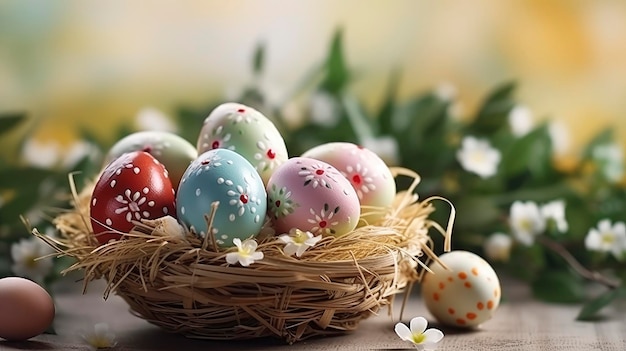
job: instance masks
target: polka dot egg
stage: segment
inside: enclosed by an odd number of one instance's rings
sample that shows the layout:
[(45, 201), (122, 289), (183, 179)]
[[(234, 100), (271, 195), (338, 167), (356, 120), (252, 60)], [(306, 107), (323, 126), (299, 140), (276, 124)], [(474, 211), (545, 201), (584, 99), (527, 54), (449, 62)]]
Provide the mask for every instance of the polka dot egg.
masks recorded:
[(214, 218), (210, 234), (214, 236), (217, 244), (221, 247), (228, 247), (233, 246), (233, 239), (238, 238), (242, 240), (256, 236), (260, 231), (264, 223), (267, 206), (267, 197), (264, 184), (256, 170), (245, 158), (233, 151), (226, 149), (216, 149), (205, 152), (192, 162), (183, 175), (177, 194), (176, 201), (178, 220), (191, 231), (202, 237), (207, 236), (209, 230), (205, 216), (210, 216), (212, 209), (212, 204), (217, 202), (218, 206)]
[(448, 269), (436, 262), (429, 266), (433, 273), (427, 273), (422, 282), (422, 296), (427, 308), (440, 323), (451, 326), (465, 328), (475, 327), (486, 321), (491, 319), (500, 302), (501, 289), (498, 277), (492, 267), (481, 257), (471, 252), (458, 250), (443, 254), (439, 258)]

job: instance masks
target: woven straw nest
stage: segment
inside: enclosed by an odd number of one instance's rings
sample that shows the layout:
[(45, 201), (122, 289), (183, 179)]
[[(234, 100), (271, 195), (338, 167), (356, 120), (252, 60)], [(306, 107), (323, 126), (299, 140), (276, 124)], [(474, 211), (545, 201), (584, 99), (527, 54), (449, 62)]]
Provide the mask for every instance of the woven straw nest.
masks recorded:
[(34, 234), (56, 249), (57, 253), (75, 258), (76, 262), (67, 271), (84, 270), (84, 289), (94, 279), (104, 278), (108, 282), (104, 297), (114, 292), (125, 300), (134, 314), (166, 330), (191, 337), (217, 340), (244, 339), (270, 336), (280, 338), (290, 343), (314, 336), (343, 333), (356, 329), (361, 320), (377, 313), (381, 307), (391, 304), (396, 294), (402, 291), (408, 293), (412, 284), (419, 281), (429, 260), (437, 260), (429, 233), (431, 226), (445, 237), (445, 249), (449, 250), (451, 225), (454, 218), (453, 208), (446, 229), (428, 218), (434, 210), (432, 203), (439, 196), (420, 201), (414, 191), (419, 181), (417, 173), (401, 168), (392, 168), (393, 174), (413, 177), (413, 183), (407, 190), (397, 194), (393, 204), (379, 223), (362, 226), (341, 237), (326, 237), (300, 257), (288, 256), (283, 253), (284, 244), (267, 228), (256, 238), (265, 257), (249, 266), (228, 265), (225, 259), (226, 253), (237, 249), (216, 250), (209, 240), (196, 237), (165, 220), (141, 221), (121, 240), (99, 246), (91, 231), (88, 205), (92, 189), (89, 185), (78, 194), (72, 183), (74, 208), (57, 216), (54, 221), (61, 234), (60, 238), (48, 237), (34, 230)]

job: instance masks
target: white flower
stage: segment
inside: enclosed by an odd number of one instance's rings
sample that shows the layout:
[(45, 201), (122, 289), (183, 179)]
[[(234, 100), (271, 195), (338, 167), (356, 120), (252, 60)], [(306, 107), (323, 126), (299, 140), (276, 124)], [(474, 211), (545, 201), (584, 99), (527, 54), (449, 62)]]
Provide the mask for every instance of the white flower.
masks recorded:
[(517, 137), (521, 137), (525, 135), (531, 131), (534, 125), (533, 115), (530, 109), (525, 106), (521, 105), (517, 105), (512, 109), (508, 115), (508, 120), (511, 130), (512, 134)]
[(290, 230), (289, 234), (284, 234), (278, 237), (279, 240), (286, 244), (284, 251), (285, 255), (291, 256), (294, 254), (299, 257), (310, 247), (314, 246), (322, 239), (322, 235), (315, 236), (310, 232), (306, 232), (295, 228)]
[(162, 111), (152, 107), (145, 107), (137, 113), (135, 122), (139, 130), (154, 130), (170, 132), (176, 133), (177, 129), (176, 125), (171, 121), (169, 117), (165, 115)]
[(389, 136), (382, 136), (384, 137), (370, 138), (364, 138), (361, 142), (362, 146), (367, 149), (373, 152), (377, 155), (389, 166), (396, 165), (399, 163), (398, 143), (396, 138)]
[(485, 241), (484, 246), (485, 256), (486, 254), (487, 258), (493, 261), (498, 261), (507, 262), (509, 259), (512, 246), (512, 239), (510, 236), (503, 233), (494, 233)]
[(43, 283), (44, 279), (52, 270), (54, 262), (54, 257), (49, 257), (41, 258), (54, 252), (53, 249), (41, 240), (35, 237), (26, 239), (22, 239), (18, 242), (11, 245), (11, 255), (13, 263), (12, 268), (13, 273), (19, 276), (31, 279), (36, 282)]
[(623, 254), (626, 250), (626, 225), (622, 222), (617, 222), (612, 225), (610, 220), (604, 219), (598, 223), (598, 227), (590, 229), (585, 239), (585, 245), (587, 249), (591, 251), (610, 252), (618, 259), (622, 258)]
[(311, 122), (326, 127), (335, 127), (339, 121), (339, 105), (335, 98), (331, 94), (324, 92), (317, 92), (311, 96), (310, 103), (310, 114)]
[(240, 265), (246, 267), (250, 265), (256, 261), (264, 258), (264, 254), (261, 252), (256, 252), (258, 244), (254, 239), (247, 239), (243, 242), (238, 238), (234, 238), (233, 242), (237, 248), (237, 252), (231, 252), (226, 255), (226, 259), (227, 263), (232, 264), (239, 262)]
[(457, 87), (453, 84), (447, 81), (443, 81), (438, 84), (435, 88), (434, 92), (437, 97), (441, 100), (445, 102), (450, 102), (456, 98), (458, 94)]
[(562, 233), (566, 232), (568, 229), (568, 224), (565, 217), (565, 202), (562, 200), (556, 200), (541, 206), (540, 211), (545, 221), (548, 223), (552, 220), (554, 222), (558, 231)]
[(570, 135), (569, 131), (563, 122), (554, 120), (551, 120), (548, 126), (548, 130), (551, 140), (553, 152), (556, 155), (561, 155), (566, 154), (570, 147)]
[(537, 204), (531, 201), (525, 202), (515, 201), (511, 207), (510, 212), (510, 224), (514, 237), (521, 243), (527, 246), (529, 246), (533, 244), (535, 236), (541, 233), (545, 230), (546, 222), (544, 218), (541, 214), (540, 210)]
[(37, 139), (31, 138), (24, 143), (22, 151), (22, 159), (29, 165), (41, 168), (51, 168), (57, 165), (61, 157), (61, 145), (56, 141), (51, 141), (43, 142)]
[(67, 169), (72, 167), (82, 160), (86, 157), (89, 156), (92, 161), (98, 156), (99, 150), (94, 144), (83, 140), (79, 140), (74, 142), (67, 147), (64, 151), (63, 155), (62, 166)]
[(106, 349), (115, 347), (117, 344), (115, 333), (111, 332), (107, 323), (99, 323), (94, 326), (93, 330), (85, 332), (81, 335), (82, 339), (86, 341), (89, 345), (91, 349), (95, 350), (100, 349)]
[(397, 323), (395, 326), (395, 333), (403, 340), (411, 342), (417, 349), (424, 350), (431, 350), (436, 348), (435, 344), (439, 342), (443, 338), (444, 334), (440, 330), (433, 328), (426, 330), (428, 322), (424, 317), (415, 317), (410, 322), (410, 329), (404, 323)]
[(624, 175), (624, 157), (622, 147), (618, 144), (613, 143), (596, 146), (592, 151), (592, 155), (600, 164), (601, 169), (606, 179), (612, 182), (619, 182)]
[(496, 174), (501, 157), (499, 150), (493, 148), (487, 140), (478, 139), (472, 136), (463, 137), (462, 144), (462, 148), (457, 151), (457, 158), (461, 165), (466, 171), (475, 173), (476, 174), (483, 178), (487, 178)]

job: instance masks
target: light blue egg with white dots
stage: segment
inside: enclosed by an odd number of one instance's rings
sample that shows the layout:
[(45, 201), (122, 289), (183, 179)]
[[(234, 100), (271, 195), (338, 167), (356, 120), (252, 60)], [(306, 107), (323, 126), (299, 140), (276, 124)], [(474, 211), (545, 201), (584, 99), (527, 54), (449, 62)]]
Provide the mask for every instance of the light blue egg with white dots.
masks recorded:
[(215, 149), (204, 152), (192, 162), (183, 175), (178, 189), (176, 201), (178, 220), (191, 231), (201, 237), (206, 237), (209, 233), (208, 223), (205, 217), (211, 214), (213, 202), (217, 202), (218, 206), (214, 217), (210, 234), (214, 236), (216, 243), (221, 247), (227, 247), (234, 246), (233, 239), (238, 238), (242, 240), (258, 235), (264, 224), (267, 206), (267, 196), (264, 184), (259, 174), (251, 163), (242, 156), (235, 152), (227, 149)]

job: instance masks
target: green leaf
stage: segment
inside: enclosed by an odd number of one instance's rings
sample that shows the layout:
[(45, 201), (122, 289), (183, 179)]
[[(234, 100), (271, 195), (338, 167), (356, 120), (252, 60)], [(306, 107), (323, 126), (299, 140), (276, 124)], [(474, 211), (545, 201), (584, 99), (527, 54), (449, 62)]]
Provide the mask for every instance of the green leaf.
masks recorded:
[(510, 177), (528, 171), (533, 175), (535, 179), (543, 179), (548, 176), (552, 168), (552, 145), (547, 125), (542, 125), (524, 136), (516, 140), (504, 152), (501, 168), (505, 176)]
[(581, 302), (584, 298), (584, 290), (582, 280), (568, 271), (560, 271), (550, 270), (548, 271), (541, 272), (537, 279), (532, 283), (532, 289), (534, 296), (546, 302), (563, 303), (576, 303)]
[(344, 57), (343, 42), (343, 31), (339, 28), (334, 35), (326, 62), (326, 76), (321, 85), (322, 89), (326, 90), (332, 93), (338, 93), (346, 87), (349, 81), (350, 75), (348, 67)]
[(398, 87), (399, 83), (399, 77), (400, 75), (398, 70), (394, 70), (391, 76), (388, 88), (387, 89), (384, 100), (378, 113), (376, 117), (379, 125), (380, 132), (383, 134), (388, 134), (392, 132), (393, 126), (393, 119), (396, 102), (395, 101)]
[(597, 134), (588, 142), (583, 151), (582, 156), (585, 159), (592, 159), (593, 149), (598, 146), (611, 143), (614, 139), (614, 128), (610, 127), (603, 130)]
[(264, 43), (258, 43), (255, 50), (253, 57), (253, 73), (256, 75), (260, 75), (262, 72), (264, 67), (265, 55), (265, 47)]
[(14, 128), (18, 126), (26, 120), (26, 113), (13, 112), (15, 113), (4, 113), (0, 114), (0, 134), (6, 133), (10, 131)]
[(514, 107), (515, 103), (512, 96), (516, 86), (515, 82), (507, 82), (496, 88), (490, 93), (481, 106), (473, 124), (471, 130), (473, 133), (482, 134), (482, 135), (494, 133), (506, 125), (509, 112)]
[(614, 301), (620, 294), (620, 289), (610, 289), (589, 301), (585, 303), (583, 307), (579, 313), (576, 319), (582, 321), (587, 321), (592, 320), (596, 318), (599, 311)]

